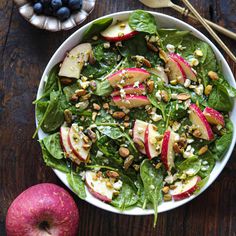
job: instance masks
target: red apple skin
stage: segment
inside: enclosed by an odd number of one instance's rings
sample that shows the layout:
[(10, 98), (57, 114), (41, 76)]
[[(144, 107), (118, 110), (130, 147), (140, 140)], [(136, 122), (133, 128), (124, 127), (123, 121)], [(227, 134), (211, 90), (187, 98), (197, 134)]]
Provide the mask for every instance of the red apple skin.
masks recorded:
[(163, 140), (162, 142), (161, 157), (162, 162), (166, 169), (167, 170), (169, 170), (168, 159), (167, 157), (168, 155), (169, 142), (170, 138), (171, 132), (170, 130), (166, 130), (164, 134)]
[(223, 115), (221, 113), (214, 109), (209, 107), (206, 107), (203, 112), (203, 113), (207, 120), (210, 124), (221, 125), (223, 128), (225, 125), (225, 123)]
[(90, 193), (96, 198), (104, 202), (110, 203), (112, 200), (113, 199), (110, 199), (107, 197), (93, 190), (91, 186), (90, 188), (90, 186), (87, 182), (86, 180), (86, 185)]
[(196, 184), (189, 189), (184, 192), (177, 194), (173, 194), (172, 196), (174, 201), (177, 201), (182, 200), (191, 196), (197, 189), (198, 188), (197, 183), (202, 180), (201, 179), (198, 175), (197, 178)]
[[(203, 127), (205, 127), (205, 130), (207, 134), (207, 137), (199, 137), (207, 140), (211, 140), (214, 139), (214, 134), (207, 120), (200, 109), (196, 104), (191, 104), (189, 107), (192, 113), (193, 111), (198, 117), (201, 121)], [(190, 119), (193, 123), (195, 122), (191, 120), (191, 117)]]
[(26, 190), (19, 195), (12, 203), (8, 210), (6, 218), (6, 231), (8, 236), (33, 236), (48, 235), (47, 232), (39, 227), (39, 224), (46, 221), (49, 225), (48, 231), (54, 236), (76, 236), (78, 231), (79, 215), (78, 209), (73, 199), (66, 190), (56, 185), (48, 183), (43, 183), (31, 187)]
[(186, 78), (187, 78), (193, 81), (197, 81), (197, 79), (196, 75), (192, 69), (192, 68), (188, 62), (182, 57), (177, 54), (173, 53), (172, 54), (171, 52), (170, 57), (173, 59), (181, 66), (186, 76)]
[(111, 42), (116, 42), (120, 41), (127, 40), (133, 37), (137, 34), (139, 33), (137, 31), (133, 31), (129, 33), (122, 36), (113, 37), (103, 36), (104, 39)]

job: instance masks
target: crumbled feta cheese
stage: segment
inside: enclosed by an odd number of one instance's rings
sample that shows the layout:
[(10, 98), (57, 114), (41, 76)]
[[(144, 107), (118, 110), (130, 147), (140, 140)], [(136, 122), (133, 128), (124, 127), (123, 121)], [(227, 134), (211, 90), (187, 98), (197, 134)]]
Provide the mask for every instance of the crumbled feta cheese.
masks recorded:
[(201, 84), (194, 89), (194, 90), (196, 94), (201, 95), (203, 94), (204, 88), (202, 84)]
[(205, 160), (203, 161), (202, 162), (203, 165), (207, 165), (209, 163)]
[(141, 82), (137, 81), (136, 81), (133, 86), (135, 89), (135, 87), (139, 87), (139, 83)]
[(158, 90), (155, 95), (155, 97), (159, 100), (157, 101), (161, 101), (162, 98), (160, 90)]
[(171, 99), (176, 100), (177, 99), (177, 95), (179, 95), (174, 93), (172, 94), (171, 95)]
[(167, 44), (166, 46), (167, 50), (171, 53), (174, 53), (175, 51), (175, 46), (171, 44)]
[(155, 113), (151, 115), (151, 119), (156, 122), (162, 119), (162, 116)]
[(102, 157), (103, 155), (104, 154), (100, 151), (97, 151), (96, 156), (97, 157)]
[(87, 172), (83, 171), (78, 174), (81, 176), (82, 180), (85, 180), (85, 177), (86, 173)]
[(113, 184), (113, 188), (116, 190), (120, 190), (122, 186), (123, 182), (120, 180), (119, 180)]
[(123, 88), (121, 89), (120, 90), (120, 95), (123, 100), (126, 96), (125, 90)]
[(103, 47), (107, 49), (110, 48), (110, 43), (109, 42), (105, 42), (103, 45)]
[(191, 82), (190, 79), (186, 79), (184, 83), (184, 87), (186, 87), (186, 88), (190, 86)]
[(116, 47), (122, 47), (122, 43), (123, 42), (119, 41), (115, 43)]
[(222, 128), (222, 125), (219, 124), (215, 127), (219, 130), (223, 129)]
[(169, 173), (168, 172), (168, 176), (165, 177), (164, 181), (169, 184), (171, 184), (177, 179), (177, 175), (176, 174), (172, 175)]
[(154, 185), (150, 185), (150, 189), (154, 190), (155, 188), (155, 186)]
[(187, 48), (182, 46), (183, 45), (178, 45), (178, 49), (181, 50), (183, 50)]
[(186, 171), (185, 172), (186, 174), (190, 176), (194, 175), (195, 174), (195, 170), (192, 168), (190, 168)]
[(201, 168), (202, 171), (207, 171), (209, 168), (209, 166), (204, 166), (202, 167)]
[(194, 140), (193, 139), (189, 139), (188, 137), (187, 142), (189, 144), (190, 144), (194, 142)]

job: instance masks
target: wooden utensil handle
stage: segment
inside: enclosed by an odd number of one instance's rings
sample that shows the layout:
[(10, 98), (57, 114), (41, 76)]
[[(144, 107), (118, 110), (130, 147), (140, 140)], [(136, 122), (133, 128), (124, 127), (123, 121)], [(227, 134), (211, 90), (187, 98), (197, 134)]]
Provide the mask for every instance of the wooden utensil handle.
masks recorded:
[(189, 2), (188, 0), (182, 0), (183, 2), (193, 14), (200, 22), (210, 34), (215, 40), (229, 56), (236, 64), (236, 58), (232, 52), (230, 50), (218, 36), (207, 23), (200, 15), (195, 9)]
[[(204, 18), (204, 19), (207, 23), (209, 25), (216, 30), (222, 34), (223, 34), (232, 39), (236, 40), (236, 33), (233, 32), (227, 29), (226, 29), (219, 25)], [(193, 15), (190, 13), (189, 14), (189, 10), (185, 8), (179, 6), (175, 4), (171, 5), (172, 8), (184, 15), (188, 15), (191, 18), (195, 20), (197, 20), (197, 18)]]

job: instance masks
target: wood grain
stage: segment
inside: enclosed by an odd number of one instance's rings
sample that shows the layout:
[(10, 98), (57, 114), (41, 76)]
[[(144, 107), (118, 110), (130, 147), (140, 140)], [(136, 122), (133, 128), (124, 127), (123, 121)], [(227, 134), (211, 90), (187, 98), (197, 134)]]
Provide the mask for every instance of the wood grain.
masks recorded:
[[(0, 115), (0, 219), (0, 235), (5, 235), (5, 215), (10, 204), (17, 195), (29, 186), (43, 182), (51, 182), (63, 186), (52, 170), (43, 164), (40, 149), (37, 141), (31, 138), (35, 128), (34, 119), (34, 108), (32, 103), (34, 99), (42, 72), (53, 53), (58, 47), (76, 28), (67, 32), (49, 33), (35, 28), (26, 22), (19, 14), (11, 0), (0, 0)], [(190, 203), (171, 211), (159, 215), (157, 227), (153, 230), (153, 216), (127, 216), (110, 213), (99, 209), (79, 199), (73, 195), (80, 208), (80, 220), (79, 236), (105, 236), (109, 235), (116, 236), (148, 236), (161, 235), (201, 236), (236, 235), (236, 162), (235, 158), (236, 152), (234, 151), (230, 160), (221, 174), (209, 189)], [(203, 16), (216, 22), (236, 32), (236, 0), (192, 0), (191, 2)], [(98, 0), (93, 12), (84, 23), (106, 14), (119, 11), (139, 9), (149, 10), (136, 0)], [(236, 53), (236, 42), (221, 36), (225, 43)], [(159, 9), (158, 11), (181, 18), (179, 14), (170, 9)], [(235, 64), (226, 56), (227, 60), (235, 75), (236, 71)], [(205, 33), (199, 24), (184, 18), (188, 23), (192, 24)]]

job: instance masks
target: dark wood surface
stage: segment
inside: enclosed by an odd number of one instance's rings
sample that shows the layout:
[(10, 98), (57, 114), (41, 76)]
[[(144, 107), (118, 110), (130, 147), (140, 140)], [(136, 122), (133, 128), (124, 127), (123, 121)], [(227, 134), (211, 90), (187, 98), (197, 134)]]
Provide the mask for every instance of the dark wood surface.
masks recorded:
[[(63, 186), (51, 169), (45, 166), (42, 160), (39, 144), (31, 138), (35, 128), (34, 117), (34, 108), (31, 102), (35, 97), (41, 75), (50, 58), (58, 47), (75, 29), (66, 32), (54, 33), (42, 31), (33, 27), (20, 16), (16, 7), (11, 0), (0, 0), (0, 235), (5, 235), (5, 215), (10, 204), (17, 195), (25, 189), (35, 184), (45, 182), (52, 182)], [(79, 199), (74, 195), (80, 211), (80, 220), (79, 235), (83, 236), (102, 235), (122, 236), (139, 235), (145, 236), (158, 235), (187, 235), (195, 236), (208, 235), (212, 236), (221, 235), (227, 236), (236, 235), (236, 163), (234, 151), (228, 163), (219, 177), (204, 193), (189, 203), (174, 210), (159, 215), (157, 227), (153, 230), (153, 216), (126, 216), (110, 213), (95, 207)], [(198, 9), (201, 15), (236, 32), (236, 0), (192, 0), (193, 5)], [(95, 9), (83, 25), (100, 16), (118, 11), (138, 9), (147, 9), (137, 0), (98, 0)], [(221, 37), (232, 50), (236, 55), (236, 42), (225, 37)], [(170, 9), (159, 9), (158, 11), (181, 18), (179, 14)], [(226, 56), (227, 60), (235, 75), (236, 71), (235, 64)], [(205, 33), (200, 25), (186, 19), (184, 20), (192, 24)]]

